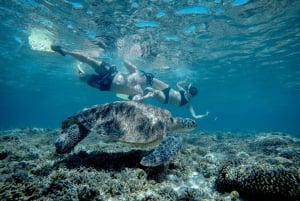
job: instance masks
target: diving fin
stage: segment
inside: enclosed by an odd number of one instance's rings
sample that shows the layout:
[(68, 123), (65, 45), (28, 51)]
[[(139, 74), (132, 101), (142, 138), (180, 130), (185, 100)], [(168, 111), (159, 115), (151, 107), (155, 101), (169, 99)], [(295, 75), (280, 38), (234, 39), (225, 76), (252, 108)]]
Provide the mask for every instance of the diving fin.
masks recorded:
[(130, 96), (126, 94), (117, 93), (116, 95), (117, 97), (122, 99), (125, 100), (130, 100), (129, 96), (130, 98)]

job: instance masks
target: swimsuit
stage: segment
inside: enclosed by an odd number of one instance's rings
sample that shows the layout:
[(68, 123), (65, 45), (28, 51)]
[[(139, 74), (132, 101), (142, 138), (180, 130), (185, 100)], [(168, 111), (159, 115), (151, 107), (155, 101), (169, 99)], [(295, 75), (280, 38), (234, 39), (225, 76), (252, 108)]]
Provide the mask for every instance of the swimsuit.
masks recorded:
[(182, 106), (188, 103), (188, 101), (185, 96), (185, 91), (181, 91), (183, 90), (179, 91), (181, 96), (181, 99), (180, 106)]
[[(180, 92), (179, 90), (181, 99), (180, 104), (180, 106), (182, 106), (188, 103), (188, 101), (185, 97), (185, 91), (181, 90)], [(171, 88), (169, 87), (166, 88), (162, 90), (163, 94), (164, 92), (165, 98), (164, 104), (167, 104), (169, 100), (169, 95)]]
[(102, 91), (109, 91), (111, 87), (112, 82), (114, 77), (117, 73), (116, 67), (114, 66), (109, 66), (109, 68), (106, 73), (105, 75), (91, 75), (88, 81), (88, 84), (93, 87), (97, 88)]
[(171, 88), (169, 87), (166, 88), (162, 90), (163, 94), (164, 92), (165, 98), (164, 104), (167, 104), (169, 100), (169, 95)]

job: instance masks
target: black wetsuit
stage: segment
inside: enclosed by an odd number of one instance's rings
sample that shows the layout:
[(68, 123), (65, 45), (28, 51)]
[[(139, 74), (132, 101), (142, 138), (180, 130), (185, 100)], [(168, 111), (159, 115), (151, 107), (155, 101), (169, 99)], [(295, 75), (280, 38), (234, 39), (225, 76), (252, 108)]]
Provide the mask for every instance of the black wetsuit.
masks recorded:
[(88, 81), (88, 84), (93, 87), (97, 88), (102, 91), (110, 91), (111, 85), (115, 75), (117, 74), (117, 70), (115, 66), (111, 66), (106, 64), (108, 68), (107, 72), (103, 75), (91, 75)]
[[(185, 91), (181, 90), (180, 91), (179, 90), (181, 99), (180, 103), (180, 106), (182, 106), (188, 103), (188, 100), (186, 99), (184, 93), (185, 95)], [(162, 90), (163, 94), (164, 92), (165, 98), (164, 104), (167, 104), (169, 101), (169, 95), (171, 88), (169, 87), (166, 88)]]

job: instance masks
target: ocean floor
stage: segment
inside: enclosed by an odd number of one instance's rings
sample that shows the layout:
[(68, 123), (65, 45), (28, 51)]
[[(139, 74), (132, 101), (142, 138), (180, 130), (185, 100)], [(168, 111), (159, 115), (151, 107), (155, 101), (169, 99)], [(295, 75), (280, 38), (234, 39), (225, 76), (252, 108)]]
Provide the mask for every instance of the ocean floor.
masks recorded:
[(130, 200), (135, 201), (182, 200), (216, 200), (220, 201), (243, 200), (299, 200), (300, 194), (300, 139), (284, 133), (264, 132), (257, 133), (251, 132), (210, 132), (187, 133), (181, 134), (184, 139), (182, 150), (170, 163), (156, 167), (144, 167), (139, 164), (142, 157), (150, 153), (150, 148), (135, 147), (118, 142), (104, 140), (92, 132), (88, 137), (78, 144), (71, 153), (63, 155), (56, 155), (54, 141), (59, 135), (59, 130), (54, 130), (38, 128), (26, 128), (0, 131), (0, 200), (98, 200), (125, 201)]

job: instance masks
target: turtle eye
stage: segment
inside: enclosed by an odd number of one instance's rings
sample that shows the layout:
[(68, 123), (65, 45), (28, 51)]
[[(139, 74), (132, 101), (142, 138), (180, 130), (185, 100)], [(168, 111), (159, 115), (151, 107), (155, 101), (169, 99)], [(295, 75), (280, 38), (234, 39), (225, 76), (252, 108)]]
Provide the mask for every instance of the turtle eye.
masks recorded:
[(185, 119), (185, 122), (188, 128), (195, 128), (196, 126), (196, 122), (194, 120), (190, 119)]
[(197, 126), (196, 121), (192, 120), (191, 121), (192, 127), (195, 128)]

